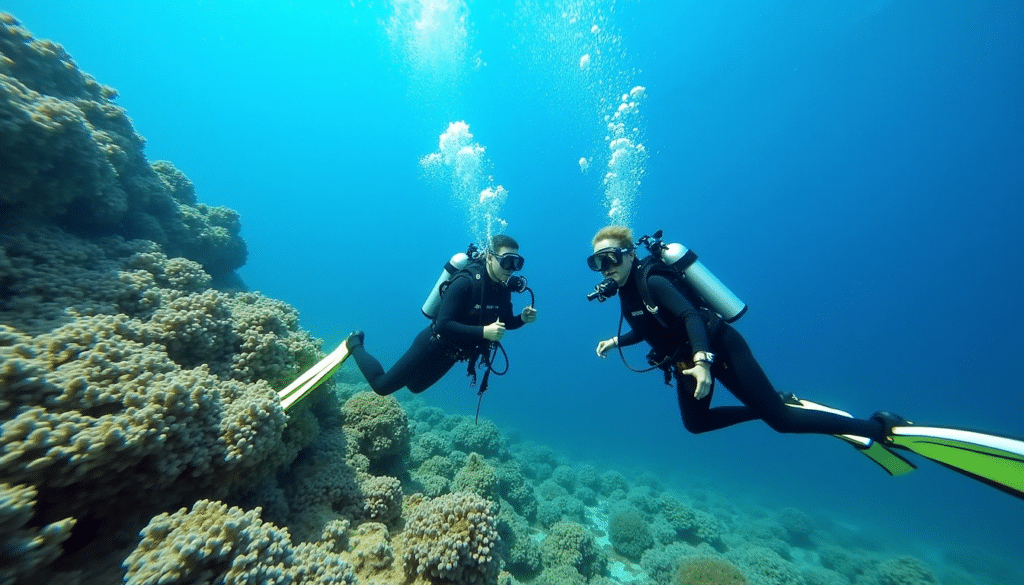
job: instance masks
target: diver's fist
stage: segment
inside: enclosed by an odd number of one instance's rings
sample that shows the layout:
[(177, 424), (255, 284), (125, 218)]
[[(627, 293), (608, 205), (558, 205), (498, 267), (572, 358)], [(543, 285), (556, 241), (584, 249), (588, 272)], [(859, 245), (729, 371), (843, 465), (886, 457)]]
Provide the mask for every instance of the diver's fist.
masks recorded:
[(505, 325), (501, 322), (499, 318), (493, 323), (484, 327), (483, 332), (484, 338), (490, 341), (500, 341), (505, 333)]
[(534, 323), (537, 319), (537, 311), (533, 306), (528, 306), (523, 309), (521, 316), (524, 323)]

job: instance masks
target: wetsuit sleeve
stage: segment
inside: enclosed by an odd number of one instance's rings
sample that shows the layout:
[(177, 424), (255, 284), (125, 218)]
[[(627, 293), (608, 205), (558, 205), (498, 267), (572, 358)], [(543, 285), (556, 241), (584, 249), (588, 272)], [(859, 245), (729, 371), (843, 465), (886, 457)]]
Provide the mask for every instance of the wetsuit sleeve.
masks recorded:
[(520, 315), (513, 315), (513, 306), (511, 300), (511, 293), (507, 292), (508, 299), (504, 304), (502, 312), (502, 321), (505, 325), (507, 330), (514, 330), (522, 327), (524, 323)]
[(706, 326), (699, 313), (678, 289), (666, 277), (654, 275), (648, 279), (648, 286), (653, 300), (660, 309), (668, 312), (683, 321), (690, 344), (692, 352), (709, 351)]
[(631, 330), (625, 334), (618, 337), (618, 341), (617, 345), (620, 347), (626, 347), (637, 344), (643, 340), (641, 335), (634, 330)]
[(455, 341), (477, 342), (483, 338), (483, 326), (475, 325), (468, 325), (458, 322), (457, 319), (460, 315), (465, 314), (467, 309), (474, 300), (470, 298), (472, 291), (468, 278), (460, 277), (452, 280), (442, 297), (435, 324), (438, 334), (447, 339)]

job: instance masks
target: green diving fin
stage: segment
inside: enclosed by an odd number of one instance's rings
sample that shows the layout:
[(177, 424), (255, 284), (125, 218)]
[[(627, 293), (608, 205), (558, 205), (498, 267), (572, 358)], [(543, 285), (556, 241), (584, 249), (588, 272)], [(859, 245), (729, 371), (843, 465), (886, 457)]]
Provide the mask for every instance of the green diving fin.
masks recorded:
[(1018, 498), (1024, 499), (1024, 439), (954, 428), (911, 425), (893, 427), (888, 446), (907, 450), (987, 484)]
[[(909, 473), (917, 469), (914, 464), (886, 446), (869, 438), (852, 435), (832, 435), (852, 445), (860, 452), (884, 469), (890, 475), (897, 476)], [(828, 412), (850, 418), (854, 418), (850, 413), (807, 400), (798, 398), (794, 394), (783, 395), (783, 400), (787, 406)]]
[(286, 411), (290, 409), (314, 389), (329, 378), (344, 362), (350, 354), (346, 342), (343, 341), (335, 350), (302, 374), (294, 381), (278, 393), (283, 407)]

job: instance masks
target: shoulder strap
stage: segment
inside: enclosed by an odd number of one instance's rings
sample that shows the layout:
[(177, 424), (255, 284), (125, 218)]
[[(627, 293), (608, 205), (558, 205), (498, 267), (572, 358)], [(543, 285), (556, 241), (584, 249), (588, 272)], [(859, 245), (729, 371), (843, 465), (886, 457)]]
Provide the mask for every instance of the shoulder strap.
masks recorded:
[(667, 327), (667, 325), (660, 315), (658, 306), (654, 302), (649, 286), (648, 279), (653, 274), (664, 275), (674, 282), (678, 280), (672, 277), (678, 274), (667, 266), (658, 258), (654, 256), (649, 256), (640, 262), (637, 272), (637, 287), (642, 301), (647, 309), (655, 318), (662, 327)]
[(663, 328), (668, 326), (659, 312), (659, 308), (654, 301), (649, 286), (649, 278), (654, 275), (665, 276), (687, 300), (697, 309), (705, 308), (705, 302), (686, 282), (686, 276), (665, 264), (661, 259), (654, 256), (649, 256), (642, 261), (638, 269), (637, 280), (638, 291), (645, 306)]
[(439, 285), (439, 294), (444, 295), (449, 286), (457, 279), (461, 277), (464, 277), (470, 280), (471, 286), (474, 281), (474, 277), (479, 271), (480, 266), (478, 262), (474, 261), (470, 261), (466, 266), (456, 272), (449, 278)]

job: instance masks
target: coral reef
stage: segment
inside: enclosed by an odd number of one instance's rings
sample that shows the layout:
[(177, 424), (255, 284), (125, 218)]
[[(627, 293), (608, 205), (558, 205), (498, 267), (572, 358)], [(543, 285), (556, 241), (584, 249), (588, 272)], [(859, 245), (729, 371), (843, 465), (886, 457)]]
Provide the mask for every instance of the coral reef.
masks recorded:
[(713, 557), (699, 557), (686, 559), (680, 564), (675, 577), (674, 585), (745, 585), (747, 580), (736, 566), (725, 560)]
[(191, 510), (182, 509), (172, 514), (162, 514), (154, 518), (143, 531), (143, 540), (125, 561), (127, 585), (149, 585), (199, 582), (288, 584), (299, 583), (313, 585), (354, 584), (356, 580), (351, 565), (334, 551), (334, 542), (329, 540), (313, 545), (292, 546), (288, 532), (261, 521), (259, 508), (248, 512), (217, 502), (202, 500), (195, 503)]
[(505, 561), (505, 569), (517, 578), (528, 579), (534, 577), (541, 568), (541, 554), (539, 545), (531, 538), (531, 530), (527, 520), (511, 511), (508, 507), (503, 507), (499, 516), (498, 530), (502, 543), (502, 556)]
[(707, 543), (720, 550), (725, 549), (722, 539), (720, 522), (711, 514), (688, 507), (677, 499), (670, 496), (664, 496), (661, 502), (663, 515), (676, 532), (678, 537), (692, 544)]
[(487, 457), (500, 457), (507, 448), (504, 440), (493, 421), (483, 420), (478, 423), (467, 417), (458, 424), (451, 432), (451, 443), (455, 449), (466, 452), (475, 452)]
[(80, 70), (64, 49), (53, 42), (36, 40), (13, 17), (7, 14), (0, 21), (0, 183), (5, 186), (0, 195), (5, 221), (52, 225), (80, 235), (114, 235), (155, 241), (169, 256), (182, 256), (198, 262), (217, 279), (229, 280), (234, 270), (245, 264), (247, 248), (240, 236), (238, 216), (234, 211), (195, 204), (187, 182), (167, 161), (151, 167), (143, 153), (145, 140), (136, 133), (125, 111), (113, 102), (116, 92)]
[(608, 561), (606, 553), (599, 547), (592, 533), (583, 525), (571, 522), (560, 522), (553, 525), (548, 535), (544, 540), (542, 546), (542, 559), (545, 567), (566, 566), (573, 568), (587, 579), (601, 575), (607, 575), (607, 567)]
[(425, 575), (452, 584), (486, 583), (495, 579), (499, 570), (499, 560), (496, 553), (501, 541), (497, 531), (497, 519), (491, 503), (475, 494), (467, 492), (455, 492), (430, 500), (412, 503), (403, 537), (405, 550), (404, 559), (407, 576)]
[(456, 491), (472, 492), (494, 503), (499, 505), (498, 490), (498, 475), (494, 468), (479, 454), (474, 452), (469, 454), (461, 469), (455, 475), (452, 482), (452, 489)]
[(800, 572), (793, 563), (785, 560), (772, 550), (761, 547), (754, 546), (733, 550), (726, 554), (726, 558), (740, 568), (754, 585), (804, 585), (804, 581)]
[(794, 508), (784, 508), (779, 511), (777, 518), (780, 525), (785, 529), (788, 536), (788, 540), (794, 544), (801, 546), (809, 546), (811, 543), (811, 536), (816, 529), (813, 520), (805, 513)]
[(393, 396), (380, 396), (370, 392), (357, 393), (346, 401), (342, 409), (342, 423), (345, 431), (371, 463), (380, 463), (388, 459), (405, 455), (408, 451), (410, 438), (407, 415)]
[(341, 555), (350, 561), (361, 574), (373, 574), (390, 568), (394, 562), (394, 550), (387, 526), (374, 522), (368, 522), (361, 525), (349, 536), (348, 553)]
[(608, 526), (608, 531), (611, 544), (617, 553), (628, 558), (639, 561), (644, 552), (654, 545), (654, 539), (651, 533), (650, 527), (638, 511), (632, 508), (625, 508), (613, 514), (610, 518)]
[(907, 556), (903, 556), (885, 560), (877, 564), (873, 572), (878, 585), (935, 585), (939, 582), (928, 566), (918, 558)]
[(28, 577), (61, 555), (61, 543), (67, 539), (75, 522), (74, 518), (66, 518), (39, 528), (28, 527), (33, 514), (36, 492), (33, 487), (0, 483), (0, 566), (0, 583), (11, 583), (22, 577)]

